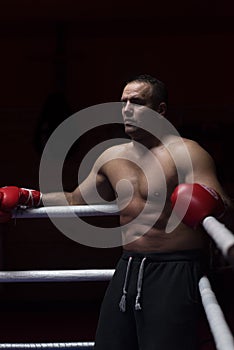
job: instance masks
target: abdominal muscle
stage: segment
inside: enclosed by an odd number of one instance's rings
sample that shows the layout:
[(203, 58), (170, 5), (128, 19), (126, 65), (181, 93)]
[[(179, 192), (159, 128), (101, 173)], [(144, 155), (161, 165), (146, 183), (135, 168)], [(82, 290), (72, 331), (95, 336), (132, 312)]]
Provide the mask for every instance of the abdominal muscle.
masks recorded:
[(206, 249), (209, 240), (208, 236), (201, 227), (195, 230), (192, 229), (182, 223), (177, 223), (172, 231), (168, 232), (167, 228), (167, 223), (171, 213), (165, 210), (161, 213), (156, 214), (154, 205), (154, 210), (148, 210), (139, 216), (139, 209), (134, 211), (134, 206), (130, 205), (127, 209), (123, 210), (120, 215), (120, 222), (122, 230), (123, 245), (123, 249), (139, 252), (161, 252), (197, 249)]

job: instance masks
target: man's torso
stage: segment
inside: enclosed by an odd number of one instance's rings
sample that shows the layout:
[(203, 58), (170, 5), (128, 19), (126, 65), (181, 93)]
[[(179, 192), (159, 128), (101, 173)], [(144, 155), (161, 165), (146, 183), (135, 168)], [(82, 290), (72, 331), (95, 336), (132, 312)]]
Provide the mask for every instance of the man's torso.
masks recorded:
[[(171, 194), (181, 178), (178, 180), (178, 167), (167, 147), (163, 145), (154, 148), (150, 151), (141, 147), (139, 149), (133, 148), (132, 143), (117, 146), (117, 154), (115, 149), (113, 159), (109, 160), (104, 166), (102, 170), (104, 174), (108, 179), (112, 187), (115, 191), (117, 203), (120, 210), (120, 222), (123, 234), (124, 249), (138, 251), (170, 251), (203, 248), (206, 240), (202, 229), (194, 231), (182, 223), (177, 222), (171, 218), (172, 210), (170, 200)], [(172, 232), (168, 224), (168, 219), (173, 227)], [(173, 148), (178, 147), (175, 141)]]

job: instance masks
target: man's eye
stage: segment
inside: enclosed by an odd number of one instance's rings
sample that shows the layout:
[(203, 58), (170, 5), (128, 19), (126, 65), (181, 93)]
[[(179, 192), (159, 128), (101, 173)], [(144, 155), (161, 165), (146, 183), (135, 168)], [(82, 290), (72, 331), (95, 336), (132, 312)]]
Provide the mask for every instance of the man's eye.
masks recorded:
[[(144, 105), (146, 104), (145, 100), (140, 99), (136, 98), (133, 98), (128, 101), (132, 104), (139, 105)], [(122, 106), (123, 107), (125, 107), (127, 103), (127, 101), (121, 100)]]
[(141, 99), (133, 99), (132, 98), (131, 103), (139, 105), (145, 105), (145, 101)]

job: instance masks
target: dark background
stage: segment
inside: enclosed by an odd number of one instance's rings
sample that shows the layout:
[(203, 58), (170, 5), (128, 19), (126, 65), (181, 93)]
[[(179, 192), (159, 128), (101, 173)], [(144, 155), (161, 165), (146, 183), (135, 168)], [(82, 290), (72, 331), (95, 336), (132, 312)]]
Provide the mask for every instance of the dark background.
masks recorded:
[[(231, 1), (171, 1), (151, 2), (117, 1), (111, 2), (106, 0), (81, 2), (73, 0), (15, 1), (1, 1), (0, 8), (0, 75), (1, 79), (0, 110), (1, 135), (0, 139), (1, 161), (0, 186), (13, 185), (30, 188), (39, 188), (38, 172), (41, 154), (48, 136), (59, 123), (70, 115), (84, 108), (95, 104), (119, 101), (123, 83), (130, 76), (140, 73), (149, 73), (164, 81), (169, 88), (169, 117), (181, 133), (198, 141), (208, 150), (216, 161), (219, 178), (230, 197), (234, 197), (233, 132), (234, 99), (233, 73), (234, 52), (233, 48), (234, 32), (234, 13)], [(55, 284), (5, 284), (0, 287), (0, 342), (27, 341), (68, 341), (93, 339), (101, 300), (106, 287), (105, 283), (59, 283)], [(1, 269), (7, 270), (113, 268), (121, 252), (120, 248), (101, 249), (86, 247), (70, 240), (55, 228), (49, 220), (17, 220), (1, 227)], [(77, 168), (84, 154), (97, 143), (109, 137), (122, 136), (122, 129), (115, 126), (108, 129), (99, 129), (82, 136), (68, 160), (64, 182), (65, 188), (71, 190), (76, 184)], [(223, 284), (223, 290), (232, 288), (234, 279), (231, 271), (219, 277)], [(221, 297), (225, 301), (226, 315), (232, 320), (230, 309), (232, 303), (230, 294)], [(117, 223), (117, 218), (104, 219), (105, 224), (110, 225)]]

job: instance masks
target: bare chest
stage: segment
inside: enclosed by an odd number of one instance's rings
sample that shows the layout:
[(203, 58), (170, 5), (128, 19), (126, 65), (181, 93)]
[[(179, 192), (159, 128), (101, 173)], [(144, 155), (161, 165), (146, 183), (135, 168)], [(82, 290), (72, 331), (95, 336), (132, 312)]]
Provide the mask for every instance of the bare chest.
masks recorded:
[(136, 199), (138, 198), (144, 201), (160, 201), (169, 197), (174, 188), (177, 183), (177, 173), (173, 161), (168, 157), (162, 160), (160, 160), (154, 157), (146, 158), (139, 158), (137, 162), (136, 160), (118, 159), (114, 160), (108, 171), (108, 178), (116, 194), (116, 196), (120, 201), (128, 198)]

